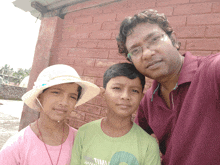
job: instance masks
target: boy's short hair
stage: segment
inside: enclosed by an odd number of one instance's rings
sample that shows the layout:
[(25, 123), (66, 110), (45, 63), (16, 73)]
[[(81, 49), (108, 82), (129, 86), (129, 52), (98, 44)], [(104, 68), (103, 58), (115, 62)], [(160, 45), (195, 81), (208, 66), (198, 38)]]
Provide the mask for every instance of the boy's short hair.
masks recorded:
[(103, 79), (103, 87), (106, 88), (107, 84), (111, 79), (115, 77), (124, 76), (130, 79), (134, 79), (138, 77), (139, 77), (139, 78), (141, 82), (142, 87), (142, 91), (144, 90), (145, 82), (145, 76), (138, 71), (133, 64), (127, 63), (118, 63), (113, 65), (109, 68), (108, 68), (104, 74)]

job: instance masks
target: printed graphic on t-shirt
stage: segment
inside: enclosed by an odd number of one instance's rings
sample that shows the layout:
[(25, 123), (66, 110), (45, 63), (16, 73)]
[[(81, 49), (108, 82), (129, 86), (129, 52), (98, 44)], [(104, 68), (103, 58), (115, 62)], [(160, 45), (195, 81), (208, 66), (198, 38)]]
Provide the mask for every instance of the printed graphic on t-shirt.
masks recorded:
[(112, 157), (110, 161), (109, 163), (109, 161), (96, 158), (93, 158), (86, 156), (84, 158), (85, 161), (84, 162), (85, 165), (139, 165), (139, 164), (136, 158), (133, 154), (127, 152), (121, 151), (117, 152), (112, 156)]

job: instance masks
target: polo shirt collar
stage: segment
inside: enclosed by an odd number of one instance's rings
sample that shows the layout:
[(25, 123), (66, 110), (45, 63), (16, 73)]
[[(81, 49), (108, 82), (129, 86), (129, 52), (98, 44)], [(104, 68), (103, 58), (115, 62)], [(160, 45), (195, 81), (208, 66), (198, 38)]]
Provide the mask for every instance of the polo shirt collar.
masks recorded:
[[(190, 52), (186, 52), (183, 56), (185, 57), (184, 60), (184, 62), (180, 72), (180, 76), (179, 77), (177, 86), (175, 87), (176, 89), (179, 85), (189, 82), (191, 82), (196, 71), (198, 67), (198, 59), (195, 55), (194, 57)], [(160, 88), (160, 83), (159, 83), (155, 80), (154, 80), (152, 85), (151, 92), (152, 97), (151, 98), (151, 103), (153, 100), (154, 94), (158, 94), (159, 86)]]

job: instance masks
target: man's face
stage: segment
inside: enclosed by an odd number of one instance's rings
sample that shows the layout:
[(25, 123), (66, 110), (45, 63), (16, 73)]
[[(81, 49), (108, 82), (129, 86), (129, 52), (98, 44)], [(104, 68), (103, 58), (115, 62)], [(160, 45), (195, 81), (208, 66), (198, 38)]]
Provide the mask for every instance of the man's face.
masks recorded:
[(105, 91), (103, 93), (108, 108), (108, 112), (111, 116), (124, 118), (131, 117), (132, 114), (136, 111), (143, 96), (141, 82), (139, 77), (138, 77), (134, 79), (130, 79), (124, 76), (120, 76), (118, 77), (112, 78), (107, 84)]
[(141, 23), (136, 26), (133, 30), (132, 34), (127, 37), (126, 44), (127, 49), (129, 53), (133, 52), (134, 54), (139, 51), (141, 52), (137, 55), (131, 55), (131, 59), (133, 63), (139, 72), (148, 77), (154, 79), (158, 81), (162, 81), (163, 79), (173, 75), (176, 72), (180, 70), (181, 66), (181, 56), (178, 51), (173, 45), (170, 39), (164, 31), (156, 24), (145, 23)]

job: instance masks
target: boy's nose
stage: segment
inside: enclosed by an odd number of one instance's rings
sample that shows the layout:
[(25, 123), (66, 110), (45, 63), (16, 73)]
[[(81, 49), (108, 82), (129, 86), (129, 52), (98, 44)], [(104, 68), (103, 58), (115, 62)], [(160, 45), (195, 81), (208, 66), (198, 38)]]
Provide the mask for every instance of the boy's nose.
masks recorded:
[(130, 100), (130, 96), (128, 91), (123, 91), (125, 92), (122, 92), (121, 98), (125, 100)]

